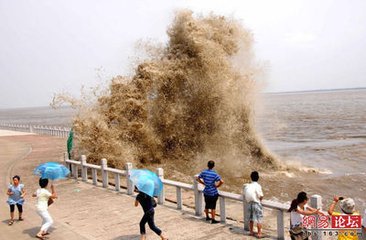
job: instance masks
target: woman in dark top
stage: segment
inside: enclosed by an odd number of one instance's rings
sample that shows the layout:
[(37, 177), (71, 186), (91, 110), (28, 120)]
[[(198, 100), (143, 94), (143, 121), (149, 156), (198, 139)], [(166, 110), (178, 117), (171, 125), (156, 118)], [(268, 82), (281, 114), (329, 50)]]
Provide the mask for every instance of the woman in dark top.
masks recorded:
[(146, 232), (145, 225), (147, 222), (149, 226), (152, 231), (153, 231), (158, 235), (159, 235), (162, 240), (168, 240), (163, 235), (161, 230), (155, 226), (154, 219), (154, 212), (155, 214), (154, 207), (155, 207), (153, 201), (155, 202), (153, 198), (146, 194), (140, 191), (136, 198), (135, 203), (135, 207), (137, 207), (139, 203), (142, 207), (144, 212), (144, 214), (140, 222), (140, 228), (141, 240), (145, 240), (146, 238)]

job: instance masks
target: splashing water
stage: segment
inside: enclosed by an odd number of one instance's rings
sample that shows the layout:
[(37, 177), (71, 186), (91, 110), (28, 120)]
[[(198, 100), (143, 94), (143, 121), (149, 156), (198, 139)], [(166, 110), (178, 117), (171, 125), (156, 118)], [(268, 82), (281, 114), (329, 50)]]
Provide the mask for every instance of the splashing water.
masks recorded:
[(80, 147), (88, 154), (88, 158), (97, 161), (102, 158), (107, 158), (110, 165), (121, 166), (128, 161), (140, 165), (148, 165), (154, 163), (184, 163), (191, 166), (196, 166), (198, 162), (205, 162), (210, 159), (216, 159), (227, 173), (237, 173), (238, 169), (263, 168), (277, 168), (281, 165), (264, 147), (256, 135), (253, 119), (254, 102), (257, 89), (256, 78), (261, 74), (261, 70), (255, 62), (252, 50), (253, 39), (251, 33), (236, 20), (212, 14), (208, 16), (195, 16), (189, 11), (179, 11), (167, 32), (169, 39), (167, 45), (153, 52), (148, 59), (137, 66), (134, 76), (130, 78), (118, 76), (112, 79), (109, 89), (109, 93), (99, 97), (95, 106), (87, 106), (88, 111), (81, 111), (74, 121), (74, 128), (77, 133)]

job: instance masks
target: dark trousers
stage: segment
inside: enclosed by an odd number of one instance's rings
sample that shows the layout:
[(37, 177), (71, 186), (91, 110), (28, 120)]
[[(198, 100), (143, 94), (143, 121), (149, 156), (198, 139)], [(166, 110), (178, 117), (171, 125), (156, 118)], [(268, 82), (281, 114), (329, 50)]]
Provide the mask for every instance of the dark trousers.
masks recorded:
[[(16, 204), (16, 205), (20, 214), (21, 213), (23, 212), (22, 205), (18, 204)], [(15, 204), (11, 205), (10, 206), (10, 212), (14, 212), (15, 210)]]
[(140, 233), (142, 234), (146, 234), (145, 224), (148, 223), (149, 226), (151, 230), (155, 232), (156, 234), (160, 236), (162, 232), (160, 229), (155, 226), (154, 219), (154, 210), (150, 210), (150, 211), (145, 212), (140, 222)]
[(205, 204), (205, 209), (211, 209), (215, 210), (216, 208), (216, 203), (218, 199), (218, 195), (211, 196), (204, 194)]

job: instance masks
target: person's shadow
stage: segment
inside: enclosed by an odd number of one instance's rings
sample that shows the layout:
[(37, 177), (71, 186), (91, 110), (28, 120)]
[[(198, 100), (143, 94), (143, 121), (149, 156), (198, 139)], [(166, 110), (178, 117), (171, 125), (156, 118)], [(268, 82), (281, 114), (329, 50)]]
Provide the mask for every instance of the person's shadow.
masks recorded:
[[(31, 237), (35, 237), (38, 232), (39, 232), (40, 228), (41, 227), (34, 227), (32, 228), (23, 230), (23, 233), (26, 234), (27, 234)], [(52, 233), (52, 232), (54, 228), (51, 227), (48, 232), (51, 233)]]
[(113, 240), (138, 240), (140, 239), (140, 235), (134, 234), (136, 235), (126, 235), (120, 236), (116, 238), (112, 239)]
[(7, 220), (3, 220), (2, 223), (6, 224), (7, 226), (8, 224), (10, 220), (11, 219), (5, 219)]

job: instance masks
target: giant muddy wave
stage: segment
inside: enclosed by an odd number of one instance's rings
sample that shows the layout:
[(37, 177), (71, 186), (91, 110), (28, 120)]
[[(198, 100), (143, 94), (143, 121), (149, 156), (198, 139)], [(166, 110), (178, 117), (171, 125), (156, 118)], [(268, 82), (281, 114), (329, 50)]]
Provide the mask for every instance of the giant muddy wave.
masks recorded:
[[(254, 121), (254, 108), (258, 87), (257, 80), (264, 74), (253, 53), (253, 36), (238, 20), (216, 15), (198, 16), (187, 10), (177, 12), (173, 21), (167, 31), (169, 41), (162, 47), (154, 46), (148, 57), (138, 64), (132, 77), (118, 76), (112, 79), (107, 92), (99, 96), (95, 104), (80, 107), (80, 113), (74, 118), (73, 127), (77, 135), (79, 151), (88, 155), (88, 161), (99, 162), (101, 158), (107, 158), (110, 166), (123, 167), (126, 162), (132, 162), (138, 166), (148, 166), (158, 164), (166, 164), (173, 168), (180, 166), (185, 169), (196, 169), (204, 166), (207, 160), (213, 159), (218, 162), (217, 167), (227, 175), (243, 176), (251, 169), (279, 169), (280, 162), (267, 150), (256, 133)], [(57, 96), (54, 101), (58, 101), (63, 97)]]

